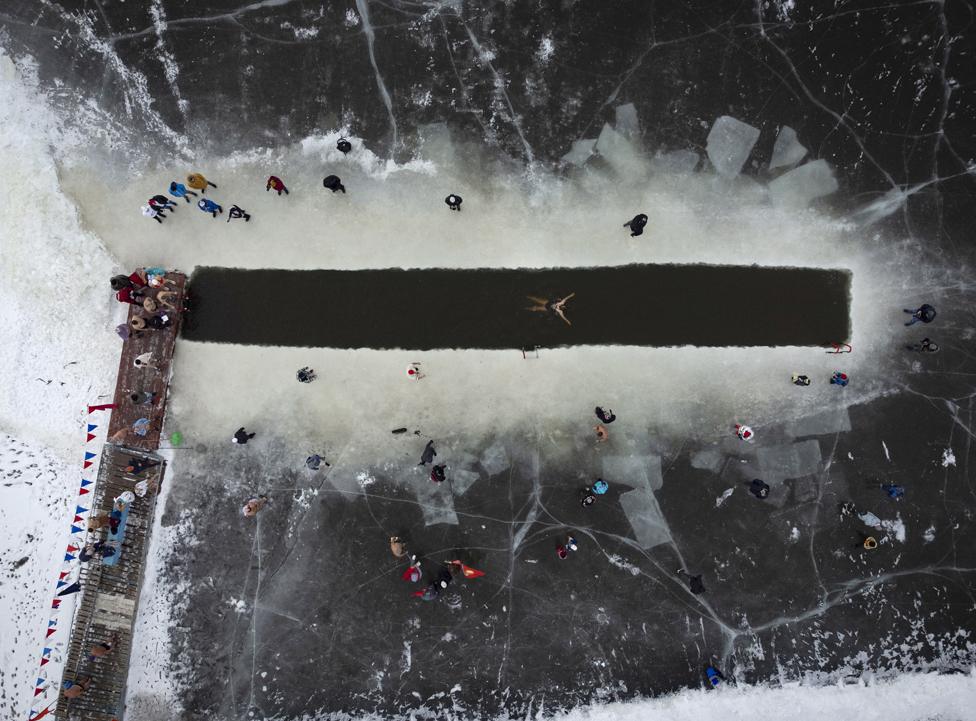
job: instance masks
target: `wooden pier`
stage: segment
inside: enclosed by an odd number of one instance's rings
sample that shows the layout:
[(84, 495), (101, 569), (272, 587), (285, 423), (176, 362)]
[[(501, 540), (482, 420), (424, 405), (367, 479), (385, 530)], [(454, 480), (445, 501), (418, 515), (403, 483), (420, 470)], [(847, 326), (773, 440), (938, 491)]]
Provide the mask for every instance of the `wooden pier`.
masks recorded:
[[(168, 392), (171, 366), (183, 312), (169, 313), (175, 321), (167, 328), (134, 332), (123, 343), (113, 409), (109, 426), (109, 441), (103, 446), (98, 474), (91, 495), (90, 518), (111, 513), (116, 497), (127, 491), (136, 491), (136, 484), (146, 480), (149, 489), (129, 505), (124, 534), (113, 564), (105, 564), (98, 555), (81, 566), (79, 581), (82, 587), (75, 612), (62, 681), (89, 682), (83, 695), (70, 700), (61, 691), (53, 717), (65, 721), (121, 721), (124, 714), (124, 703), (133, 632), (158, 493), (167, 467), (164, 460), (153, 452), (159, 448)], [(181, 309), (187, 277), (170, 272), (166, 290), (178, 290)], [(112, 650), (102, 658), (91, 658), (91, 649), (104, 642), (112, 642)], [(137, 474), (126, 470), (133, 460), (159, 463)], [(147, 404), (131, 401), (131, 393), (156, 392), (155, 400)], [(132, 429), (139, 418), (149, 419), (148, 432), (141, 436)], [(152, 364), (136, 368), (134, 359), (149, 352)], [(106, 536), (107, 528), (88, 535), (92, 541)], [(134, 304), (129, 311), (128, 320), (143, 310)], [(155, 290), (145, 289), (148, 295), (156, 296)]]

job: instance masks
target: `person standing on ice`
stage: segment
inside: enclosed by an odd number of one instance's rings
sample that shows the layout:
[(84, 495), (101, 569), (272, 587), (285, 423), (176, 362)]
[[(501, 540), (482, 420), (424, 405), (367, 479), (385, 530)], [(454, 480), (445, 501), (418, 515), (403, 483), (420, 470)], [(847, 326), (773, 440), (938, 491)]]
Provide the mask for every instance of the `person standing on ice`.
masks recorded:
[(337, 142), (336, 146), (338, 150), (344, 154), (349, 153), (352, 149), (352, 145), (346, 138), (342, 137)]
[(323, 186), (335, 193), (340, 191), (345, 195), (346, 190), (339, 177), (335, 175), (328, 175), (323, 180)]
[(246, 444), (249, 440), (254, 439), (255, 433), (247, 433), (245, 427), (240, 427), (234, 434), (232, 438), (232, 442), (240, 445)]
[(243, 516), (248, 517), (254, 517), (268, 504), (270, 499), (264, 495), (261, 495), (249, 498), (243, 505), (241, 511)]
[(162, 225), (165, 215), (163, 211), (155, 209), (149, 205), (141, 207), (143, 217), (144, 216), (154, 219), (154, 220)]
[(595, 407), (595, 413), (602, 423), (609, 424), (616, 420), (616, 416), (611, 409), (604, 410), (602, 407)]
[(187, 185), (196, 190), (200, 190), (201, 193), (205, 193), (208, 186), (215, 188), (217, 188), (217, 185), (209, 181), (201, 173), (192, 173), (187, 176)]
[(149, 206), (161, 212), (168, 210), (175, 209), (176, 206), (175, 202), (163, 195), (155, 195), (147, 201)]
[(642, 235), (644, 228), (648, 221), (648, 216), (645, 214), (638, 214), (629, 221), (623, 224), (623, 227), (628, 227), (631, 231), (631, 237)]
[(169, 193), (177, 198), (182, 197), (187, 203), (191, 203), (189, 196), (197, 197), (197, 193), (188, 190), (184, 184), (173, 181), (169, 187)]
[(281, 179), (273, 175), (268, 178), (266, 185), (266, 191), (275, 190), (280, 197), (283, 191), (286, 195), (290, 193)]
[(749, 427), (745, 425), (736, 423), (735, 428), (736, 435), (743, 441), (751, 442), (755, 439), (754, 431)]
[(227, 222), (233, 219), (243, 218), (247, 222), (249, 221), (251, 216), (246, 211), (235, 204), (229, 209)]
[(460, 211), (463, 200), (459, 195), (451, 194), (446, 197), (444, 202), (449, 206), (450, 210), (455, 211)]
[(198, 201), (197, 206), (202, 211), (211, 214), (215, 218), (224, 211), (221, 206), (212, 200), (203, 198)]

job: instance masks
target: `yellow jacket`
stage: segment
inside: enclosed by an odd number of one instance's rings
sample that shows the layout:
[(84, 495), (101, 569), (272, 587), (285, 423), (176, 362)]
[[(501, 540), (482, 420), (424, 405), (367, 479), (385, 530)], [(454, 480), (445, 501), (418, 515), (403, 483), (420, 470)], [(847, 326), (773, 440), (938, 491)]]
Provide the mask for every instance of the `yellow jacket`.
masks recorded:
[(207, 186), (207, 180), (202, 174), (196, 173), (192, 173), (187, 176), (187, 185), (196, 190), (204, 190)]

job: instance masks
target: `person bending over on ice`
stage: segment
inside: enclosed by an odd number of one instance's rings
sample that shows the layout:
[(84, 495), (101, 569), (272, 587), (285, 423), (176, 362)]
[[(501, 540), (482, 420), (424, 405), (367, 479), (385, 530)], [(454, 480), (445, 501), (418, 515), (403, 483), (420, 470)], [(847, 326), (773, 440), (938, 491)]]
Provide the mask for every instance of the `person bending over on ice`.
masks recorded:
[(333, 193), (341, 191), (344, 195), (347, 192), (339, 177), (335, 175), (328, 175), (323, 180), (323, 186), (327, 189), (331, 190)]
[(281, 179), (273, 175), (268, 178), (266, 185), (266, 191), (274, 189), (280, 197), (283, 191), (286, 195), (290, 193)]
[(553, 312), (563, 320), (568, 325), (573, 325), (566, 317), (564, 313), (565, 305), (571, 298), (575, 296), (575, 291), (558, 300), (549, 300), (533, 296), (527, 296), (535, 305), (526, 309), (532, 312)]
[(217, 188), (217, 185), (209, 181), (201, 173), (192, 173), (187, 176), (187, 185), (196, 190), (200, 190), (202, 194), (205, 193), (208, 186), (215, 188)]
[(188, 190), (184, 184), (173, 181), (169, 187), (169, 193), (177, 198), (182, 197), (187, 203), (191, 203), (189, 196), (197, 197), (197, 193)]
[(937, 314), (935, 308), (928, 304), (924, 304), (916, 309), (903, 309), (905, 313), (909, 313), (913, 317), (904, 325), (909, 326), (917, 322), (929, 323), (933, 321)]
[(642, 235), (644, 228), (647, 223), (649, 217), (645, 214), (639, 214), (626, 223), (622, 225), (631, 229), (631, 237)]
[(248, 433), (244, 427), (240, 427), (234, 434), (232, 438), (232, 442), (241, 445), (245, 444), (255, 436), (254, 432)]
[(249, 221), (251, 216), (246, 211), (235, 204), (229, 209), (227, 222), (233, 219), (243, 218), (247, 222)]
[(215, 218), (224, 211), (221, 206), (215, 202), (209, 199), (204, 198), (199, 200), (197, 204), (198, 208), (204, 212), (210, 213)]

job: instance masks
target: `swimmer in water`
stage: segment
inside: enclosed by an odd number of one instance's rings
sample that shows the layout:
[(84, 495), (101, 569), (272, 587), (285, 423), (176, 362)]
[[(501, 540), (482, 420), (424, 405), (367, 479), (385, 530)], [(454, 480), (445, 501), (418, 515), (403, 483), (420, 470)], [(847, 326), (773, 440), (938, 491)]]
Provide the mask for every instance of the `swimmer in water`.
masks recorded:
[(533, 312), (552, 312), (559, 316), (567, 325), (573, 325), (566, 317), (564, 313), (565, 304), (576, 294), (574, 292), (558, 300), (549, 300), (533, 296), (527, 296), (535, 305), (530, 307), (526, 309)]

